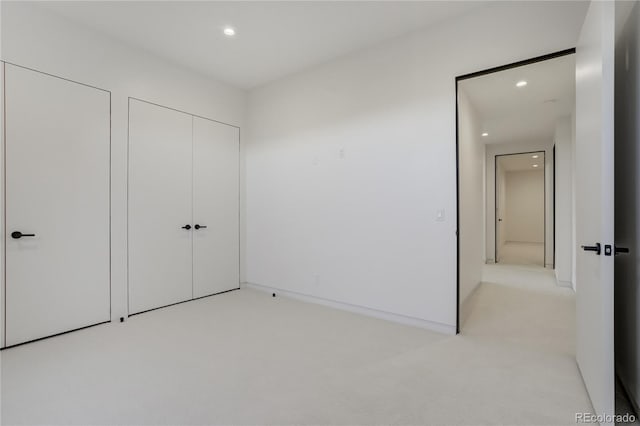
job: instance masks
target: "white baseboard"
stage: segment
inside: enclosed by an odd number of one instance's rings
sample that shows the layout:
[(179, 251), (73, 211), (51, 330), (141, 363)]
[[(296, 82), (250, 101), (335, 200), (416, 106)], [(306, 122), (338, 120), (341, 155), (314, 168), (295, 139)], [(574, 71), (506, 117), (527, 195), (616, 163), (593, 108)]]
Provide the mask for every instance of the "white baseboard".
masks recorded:
[(573, 286), (571, 282), (569, 281), (565, 281), (557, 280), (557, 284), (560, 288), (561, 287), (573, 288)]
[(474, 297), (477, 291), (482, 284), (481, 280), (480, 282), (476, 283), (476, 284), (472, 290), (465, 299), (460, 302), (460, 329), (462, 330), (466, 321), (467, 320), (475, 305), (477, 298)]
[(402, 324), (427, 329), (441, 333), (451, 335), (456, 335), (456, 327), (454, 326), (426, 320), (378, 310), (374, 309), (342, 302), (322, 298), (291, 291), (276, 288), (254, 283), (245, 282), (241, 284), (241, 288), (249, 288), (269, 293), (276, 293), (280, 296), (284, 296), (289, 298), (303, 301), (359, 314)]

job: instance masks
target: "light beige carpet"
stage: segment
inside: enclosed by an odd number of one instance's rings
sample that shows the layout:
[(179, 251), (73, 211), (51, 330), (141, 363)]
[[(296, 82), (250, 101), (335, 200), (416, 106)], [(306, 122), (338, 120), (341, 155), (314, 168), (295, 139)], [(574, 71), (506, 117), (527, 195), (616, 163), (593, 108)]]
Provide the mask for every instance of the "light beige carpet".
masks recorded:
[(547, 271), (488, 267), (487, 281), (474, 295), (474, 307), (460, 336), (445, 336), (423, 330), (244, 289), (136, 316), (123, 323), (110, 324), (2, 351), (2, 424), (443, 424), (450, 425), (511, 424), (574, 424), (575, 413), (592, 410), (574, 359), (574, 298), (571, 290), (555, 287)]
[(498, 264), (513, 265), (544, 266), (544, 243), (511, 242), (506, 242), (500, 249), (498, 253)]

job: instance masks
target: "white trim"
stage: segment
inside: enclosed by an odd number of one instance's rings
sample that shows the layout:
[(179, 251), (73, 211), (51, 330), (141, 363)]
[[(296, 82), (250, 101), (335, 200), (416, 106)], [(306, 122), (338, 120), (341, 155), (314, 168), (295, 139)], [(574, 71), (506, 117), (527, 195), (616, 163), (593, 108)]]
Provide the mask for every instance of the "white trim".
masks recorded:
[(466, 321), (469, 317), (475, 305), (476, 300), (475, 296), (478, 290), (483, 283), (484, 282), (480, 281), (476, 283), (472, 290), (465, 299), (460, 302), (460, 328), (461, 332)]
[(557, 281), (557, 285), (560, 287), (573, 288), (573, 286), (571, 282), (570, 281), (566, 281), (556, 280)]
[(556, 282), (557, 286), (561, 287), (565, 287), (574, 289), (574, 286), (572, 282), (571, 281), (561, 280), (558, 277), (558, 269), (554, 270), (554, 277), (556, 278)]
[(248, 288), (270, 293), (277, 293), (278, 295), (306, 302), (313, 303), (359, 314), (402, 324), (427, 329), (441, 333), (451, 335), (456, 335), (456, 325), (448, 325), (426, 320), (378, 310), (342, 302), (322, 298), (291, 291), (276, 288), (254, 283), (243, 282), (240, 288)]

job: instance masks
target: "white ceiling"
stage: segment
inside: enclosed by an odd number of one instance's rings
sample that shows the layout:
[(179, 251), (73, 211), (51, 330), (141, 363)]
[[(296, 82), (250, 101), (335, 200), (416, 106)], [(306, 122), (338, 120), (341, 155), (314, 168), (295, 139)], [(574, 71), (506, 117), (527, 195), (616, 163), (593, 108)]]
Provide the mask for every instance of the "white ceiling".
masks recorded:
[[(506, 155), (497, 157), (500, 165), (504, 170), (509, 172), (518, 171), (534, 171), (538, 170), (540, 171), (544, 170), (544, 152), (538, 152), (534, 153)], [(533, 167), (534, 164), (538, 164), (537, 168)], [(539, 158), (532, 158), (537, 155)]]
[[(542, 141), (551, 141), (558, 118), (571, 115), (575, 106), (575, 54), (553, 59), (461, 81), (459, 88), (465, 92), (478, 113), (482, 129), (490, 134), (481, 140), (487, 144), (517, 142)], [(529, 82), (524, 88), (516, 88), (516, 82), (523, 80)]]
[[(245, 89), (249, 89), (349, 53), (416, 30), (486, 5), (488, 2), (468, 1), (219, 1), (49, 1), (40, 5), (66, 18), (185, 66), (198, 72)], [(238, 33), (233, 40), (222, 35), (222, 28), (228, 25), (235, 27)]]

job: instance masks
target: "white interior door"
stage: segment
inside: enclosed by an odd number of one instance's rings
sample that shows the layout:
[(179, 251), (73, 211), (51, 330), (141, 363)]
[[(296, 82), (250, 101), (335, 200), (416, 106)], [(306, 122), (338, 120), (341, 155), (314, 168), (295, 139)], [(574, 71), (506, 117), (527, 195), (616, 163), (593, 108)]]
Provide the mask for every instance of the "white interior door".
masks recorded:
[[(5, 250), (6, 246), (5, 242), (6, 230), (4, 218), (6, 214), (4, 202), (5, 197), (0, 195), (0, 211), (3, 216), (0, 220), (0, 235), (2, 235), (2, 239), (0, 242), (0, 322), (0, 347), (4, 347), (6, 343), (5, 334), (5, 271), (6, 263)], [(5, 132), (5, 124), (4, 103), (5, 97), (5, 77), (4, 79), (5, 66), (5, 62), (0, 62), (0, 139), (2, 143), (2, 147), (0, 147), (0, 187), (3, 191), (6, 190), (5, 183), (5, 174), (4, 170), (5, 160), (5, 152), (4, 148), (5, 144), (4, 138)]]
[(578, 247), (576, 261), (577, 361), (594, 407), (598, 415), (610, 415), (614, 413), (614, 332), (613, 293), (614, 267), (613, 256), (606, 255), (604, 245), (613, 245), (614, 237), (614, 59), (614, 2), (591, 2), (578, 42), (576, 58), (576, 228), (577, 244), (584, 246), (594, 246), (598, 243), (603, 246), (601, 254)]
[(239, 128), (205, 119), (194, 117), (194, 220), (193, 261), (194, 297), (199, 297), (239, 288)]
[(13, 345), (110, 320), (110, 106), (110, 93), (104, 91), (12, 65), (5, 64), (5, 142), (6, 286), (6, 346)]
[(495, 178), (497, 180), (496, 191), (496, 237), (495, 262), (499, 263), (501, 256), (501, 251), (506, 240), (506, 223), (507, 218), (506, 203), (506, 176), (504, 168), (497, 160)]
[(193, 295), (192, 272), (192, 116), (184, 113), (131, 98), (129, 106), (129, 256), (129, 313), (131, 314), (191, 299)]
[(636, 407), (640, 407), (640, 289), (638, 285), (638, 264), (640, 249), (640, 228), (638, 224), (640, 217), (640, 176), (638, 172), (640, 165), (640, 129), (638, 122), (640, 111), (640, 2), (624, 2), (616, 4), (616, 35), (615, 122), (616, 140), (615, 149), (616, 203), (615, 220), (616, 244), (630, 251), (615, 257), (615, 361), (616, 375), (622, 383), (631, 401)]

